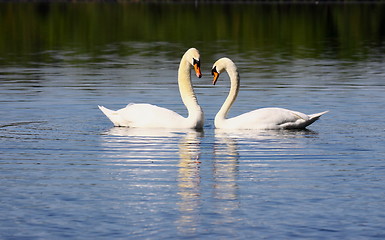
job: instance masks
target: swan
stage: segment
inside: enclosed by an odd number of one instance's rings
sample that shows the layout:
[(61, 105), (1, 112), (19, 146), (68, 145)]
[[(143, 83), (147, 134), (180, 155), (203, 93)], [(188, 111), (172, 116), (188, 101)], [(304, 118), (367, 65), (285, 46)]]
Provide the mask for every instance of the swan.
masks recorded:
[(181, 59), (178, 71), (178, 81), (179, 89), (182, 100), (188, 111), (188, 117), (186, 118), (171, 110), (151, 104), (130, 104), (120, 110), (114, 111), (106, 108), (102, 106), (98, 106), (101, 111), (111, 120), (114, 126), (138, 128), (153, 128), (198, 129), (202, 129), (204, 122), (204, 114), (198, 102), (194, 92), (191, 80), (191, 68), (193, 67), (198, 78), (202, 77), (200, 66), (200, 55), (198, 50), (194, 48), (189, 48), (184, 54)]
[(226, 71), (229, 75), (231, 84), (229, 93), (225, 101), (217, 114), (216, 114), (214, 122), (216, 128), (221, 129), (258, 129), (262, 130), (275, 129), (303, 129), (318, 119), (322, 115), (329, 111), (309, 115), (299, 112), (281, 108), (263, 108), (248, 112), (232, 118), (226, 118), (229, 111), (236, 98), (239, 91), (240, 79), (236, 66), (232, 60), (228, 58), (221, 58), (214, 63), (211, 72), (213, 76), (213, 85), (215, 85), (221, 72)]

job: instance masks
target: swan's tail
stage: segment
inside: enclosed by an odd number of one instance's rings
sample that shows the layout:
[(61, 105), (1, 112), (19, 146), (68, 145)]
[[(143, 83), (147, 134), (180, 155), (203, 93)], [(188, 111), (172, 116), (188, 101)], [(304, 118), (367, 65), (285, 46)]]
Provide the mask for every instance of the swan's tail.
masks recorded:
[(108, 109), (103, 106), (100, 106), (98, 105), (99, 108), (108, 118), (115, 126), (120, 126), (119, 122), (121, 121), (121, 117), (120, 116), (117, 112), (118, 111), (115, 111)]
[(311, 121), (312, 120), (314, 119), (314, 121), (313, 122), (319, 119), (322, 115), (327, 113), (328, 112), (330, 111), (326, 111), (322, 112), (314, 114), (309, 115)]
[(309, 117), (309, 120), (304, 122), (303, 125), (300, 126), (303, 128), (305, 128), (316, 121), (317, 120), (324, 114), (328, 112), (329, 111), (325, 111), (323, 112), (322, 112), (314, 114), (309, 115), (310, 119)]
[(288, 124), (283, 128), (288, 129), (304, 129), (308, 126), (315, 122), (317, 120), (324, 114), (328, 112), (329, 111), (326, 111), (318, 113), (309, 115), (307, 116), (310, 117), (306, 120), (299, 115), (298, 115), (294, 113), (298, 118), (298, 121), (293, 124)]

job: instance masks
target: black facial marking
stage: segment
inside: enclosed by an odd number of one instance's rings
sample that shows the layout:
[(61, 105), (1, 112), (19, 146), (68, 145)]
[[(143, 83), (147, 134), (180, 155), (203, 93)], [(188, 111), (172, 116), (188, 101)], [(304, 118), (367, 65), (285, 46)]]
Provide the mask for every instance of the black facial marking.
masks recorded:
[(194, 57), (193, 60), (193, 65), (195, 65), (196, 64), (199, 68), (200, 66), (200, 61), (195, 59)]
[(217, 72), (216, 67), (217, 66), (214, 66), (211, 71), (211, 74), (214, 75), (214, 72)]

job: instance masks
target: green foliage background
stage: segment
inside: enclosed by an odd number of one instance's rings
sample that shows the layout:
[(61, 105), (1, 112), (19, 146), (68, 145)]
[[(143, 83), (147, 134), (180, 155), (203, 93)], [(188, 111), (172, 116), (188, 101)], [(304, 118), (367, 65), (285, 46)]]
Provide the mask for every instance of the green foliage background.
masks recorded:
[[(50, 61), (50, 50), (73, 51), (77, 53), (100, 54), (105, 45), (112, 44), (136, 42), (165, 42), (191, 46), (210, 44), (217, 47), (233, 49), (240, 52), (256, 51), (260, 50), (272, 55), (284, 50), (288, 54), (299, 57), (307, 57), (364, 58), (369, 51), (384, 51), (385, 35), (385, 4), (197, 4), (115, 3), (100, 3), (88, 2), (82, 3), (54, 2), (0, 3), (0, 63), (19, 63), (31, 61)], [(130, 54), (131, 49), (124, 45), (116, 50), (120, 54)]]

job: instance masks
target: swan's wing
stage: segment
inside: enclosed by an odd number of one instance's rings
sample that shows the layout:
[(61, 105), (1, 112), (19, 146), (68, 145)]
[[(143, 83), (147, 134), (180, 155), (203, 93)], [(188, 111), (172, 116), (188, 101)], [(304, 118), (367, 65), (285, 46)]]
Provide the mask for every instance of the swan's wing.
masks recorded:
[(112, 121), (115, 126), (134, 127), (156, 128), (160, 127), (165, 128), (178, 128), (183, 123), (185, 118), (173, 111), (165, 108), (154, 105), (148, 104), (129, 104), (124, 108), (114, 111), (101, 106), (99, 106), (100, 110)]

